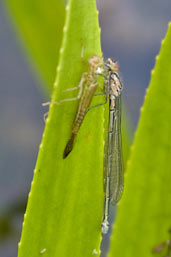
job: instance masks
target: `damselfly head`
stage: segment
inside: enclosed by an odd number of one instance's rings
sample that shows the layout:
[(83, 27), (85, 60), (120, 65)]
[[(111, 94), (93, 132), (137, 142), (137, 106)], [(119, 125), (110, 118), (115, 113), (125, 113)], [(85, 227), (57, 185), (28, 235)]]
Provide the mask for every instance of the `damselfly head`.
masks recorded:
[(119, 70), (119, 66), (117, 62), (112, 60), (111, 58), (108, 58), (106, 62), (105, 61), (105, 66), (110, 70), (114, 72), (117, 72)]
[(89, 64), (91, 71), (94, 71), (96, 73), (99, 68), (100, 70), (103, 66), (103, 59), (98, 56), (95, 55), (93, 56), (89, 59)]

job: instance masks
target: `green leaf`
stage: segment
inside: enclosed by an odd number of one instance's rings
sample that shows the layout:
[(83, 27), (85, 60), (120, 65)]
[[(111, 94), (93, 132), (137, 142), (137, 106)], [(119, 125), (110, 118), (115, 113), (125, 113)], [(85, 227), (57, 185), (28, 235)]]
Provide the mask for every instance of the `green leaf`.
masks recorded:
[[(156, 59), (156, 64), (152, 74), (151, 82), (145, 98), (145, 102), (141, 112), (141, 116), (133, 145), (125, 179), (125, 191), (118, 210), (117, 219), (115, 225), (114, 233), (111, 239), (111, 248), (108, 256), (130, 257), (137, 256), (142, 257), (154, 256), (152, 253), (152, 248), (169, 238), (168, 230), (171, 225), (171, 164), (170, 160), (171, 156), (171, 121), (170, 117), (171, 113), (171, 23), (170, 25), (165, 40), (162, 41), (162, 45), (159, 56)], [(167, 253), (161, 253), (161, 257)]]
[(58, 61), (59, 56), (59, 52), (63, 35), (63, 29), (65, 13), (65, 8), (63, 0), (53, 0), (49, 1), (43, 0), (6, 0), (7, 10), (11, 15), (17, 25), (16, 29), (20, 31), (23, 40), (24, 38), (24, 45), (31, 54), (27, 56), (32, 58), (30, 64), (32, 65), (34, 62), (37, 71), (42, 77), (45, 82), (44, 85), (51, 93), (56, 72), (56, 68)]
[[(72, 124), (78, 104), (77, 100), (71, 102), (64, 102), (59, 105), (51, 104), (49, 116), (46, 121), (46, 125), (42, 141), (40, 147), (27, 207), (19, 249), (18, 257), (36, 257), (42, 255), (48, 257), (65, 257), (85, 257), (99, 255), (99, 251), (101, 236), (101, 229), (103, 198), (103, 163), (104, 137), (103, 133), (104, 121), (104, 107), (95, 108), (87, 114), (76, 139), (74, 149), (66, 159), (62, 158), (65, 145), (70, 136)], [(98, 16), (95, 1), (89, 0), (84, 1), (76, 0), (70, 0), (67, 9), (66, 23), (64, 29), (64, 36), (58, 69), (58, 73), (53, 92), (53, 100), (70, 98), (76, 96), (78, 92), (64, 92), (63, 90), (67, 88), (72, 88), (78, 85), (81, 79), (82, 73), (88, 70), (87, 62), (90, 57), (94, 55), (101, 56), (100, 37), (100, 31), (98, 23)]]

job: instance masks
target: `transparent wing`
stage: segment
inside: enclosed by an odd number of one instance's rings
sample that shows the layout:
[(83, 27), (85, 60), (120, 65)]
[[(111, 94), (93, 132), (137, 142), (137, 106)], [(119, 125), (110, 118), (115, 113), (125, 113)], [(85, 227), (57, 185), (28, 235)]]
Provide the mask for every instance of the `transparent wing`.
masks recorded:
[(116, 96), (115, 109), (111, 114), (112, 115), (111, 120), (113, 120), (112, 124), (110, 124), (110, 130), (112, 131), (111, 136), (111, 138), (110, 143), (111, 141), (109, 152), (111, 153), (109, 163), (108, 162), (110, 173), (110, 182), (109, 189), (110, 201), (112, 204), (116, 204), (120, 199), (122, 194), (123, 188), (123, 177), (122, 156), (122, 152), (121, 131), (121, 96), (118, 96), (117, 98)]

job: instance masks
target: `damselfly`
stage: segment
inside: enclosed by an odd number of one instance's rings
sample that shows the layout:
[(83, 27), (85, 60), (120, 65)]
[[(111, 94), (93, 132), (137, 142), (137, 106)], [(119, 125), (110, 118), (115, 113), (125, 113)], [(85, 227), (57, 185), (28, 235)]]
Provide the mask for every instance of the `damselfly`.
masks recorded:
[(103, 62), (101, 58), (97, 56), (94, 56), (89, 59), (89, 72), (87, 72), (83, 73), (79, 86), (81, 89), (80, 100), (77, 112), (72, 126), (72, 130), (71, 135), (68, 141), (64, 150), (63, 157), (64, 158), (66, 158), (71, 151), (72, 151), (75, 138), (78, 132), (86, 114), (88, 109), (90, 105), (95, 92), (98, 86), (97, 78), (98, 74), (97, 72), (99, 68), (103, 65)]
[(105, 149), (106, 149), (104, 165), (104, 188), (105, 192), (104, 209), (104, 216), (102, 224), (102, 233), (107, 234), (109, 227), (109, 220), (108, 222), (109, 214), (109, 207), (110, 203), (115, 205), (120, 199), (123, 189), (123, 174), (122, 159), (121, 136), (121, 98), (122, 84), (121, 84), (118, 72), (119, 68), (118, 64), (109, 59), (104, 63), (104, 75), (105, 79), (104, 82), (104, 86), (106, 97), (106, 103), (109, 96), (109, 114), (108, 133), (108, 137), (105, 143)]

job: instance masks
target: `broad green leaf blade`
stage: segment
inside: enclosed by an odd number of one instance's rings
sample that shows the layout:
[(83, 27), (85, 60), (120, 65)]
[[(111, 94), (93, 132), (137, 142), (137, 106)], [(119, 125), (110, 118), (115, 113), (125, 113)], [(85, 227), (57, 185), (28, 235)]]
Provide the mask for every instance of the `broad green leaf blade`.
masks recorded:
[[(39, 152), (27, 208), (24, 220), (22, 235), (19, 247), (19, 257), (38, 257), (43, 250), (43, 256), (50, 257), (78, 257), (98, 256), (101, 236), (101, 228), (103, 197), (103, 152), (104, 148), (103, 137), (103, 107), (96, 108), (89, 112), (87, 114), (76, 139), (74, 149), (66, 159), (62, 159), (64, 148), (71, 132), (72, 123), (75, 115), (78, 104), (77, 100), (70, 102), (65, 102), (59, 105), (51, 104), (49, 116), (46, 122), (45, 130)], [(70, 0), (67, 9), (67, 14), (66, 23), (64, 29), (64, 37), (58, 69), (58, 73), (53, 93), (53, 100), (70, 98), (77, 95), (77, 91), (66, 92), (62, 91), (67, 88), (72, 88), (78, 85), (83, 72), (88, 70), (87, 62), (90, 57), (94, 55), (101, 56), (100, 37), (100, 31), (98, 23), (98, 18), (95, 1), (89, 0), (84, 1), (76, 0)]]
[[(130, 159), (126, 173), (124, 194), (119, 207), (114, 232), (111, 241), (111, 248), (108, 256), (112, 257), (116, 256), (123, 257), (135, 257), (133, 256), (143, 257), (154, 256), (151, 249), (156, 245), (169, 238), (168, 230), (171, 225), (171, 139), (171, 53), (171, 26), (170, 24), (165, 40), (162, 41), (162, 45), (160, 53), (156, 60), (156, 64), (152, 74), (150, 85), (145, 98), (144, 106), (141, 111), (141, 116), (138, 128), (132, 148)], [(158, 256), (163, 256), (167, 253), (162, 253)]]
[(48, 86), (49, 93), (51, 92), (56, 72), (56, 68), (58, 61), (59, 56), (59, 52), (63, 35), (63, 30), (65, 11), (64, 0), (53, 0), (49, 1), (43, 0), (7, 0), (6, 2), (7, 8), (15, 22), (25, 44), (24, 45), (31, 54), (31, 61), (34, 61), (36, 69), (45, 81), (44, 86)]

